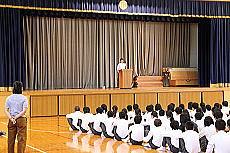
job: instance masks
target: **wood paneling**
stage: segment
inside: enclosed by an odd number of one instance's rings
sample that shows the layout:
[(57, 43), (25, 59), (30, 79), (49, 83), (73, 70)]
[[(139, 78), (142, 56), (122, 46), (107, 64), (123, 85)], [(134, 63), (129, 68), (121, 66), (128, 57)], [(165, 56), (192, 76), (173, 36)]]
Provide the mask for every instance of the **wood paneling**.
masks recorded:
[(158, 103), (161, 104), (162, 108), (165, 109), (166, 109), (168, 104), (173, 103), (177, 106), (179, 105), (179, 93), (158, 93)]
[(185, 93), (180, 93), (180, 102), (181, 104), (185, 104), (185, 105), (187, 109), (187, 103), (190, 102), (196, 102), (200, 103), (201, 101), (201, 92), (183, 92)]
[(6, 116), (4, 112), (5, 107), (6, 99), (8, 96), (0, 96), (0, 118), (6, 118)]
[(154, 106), (157, 102), (157, 94), (155, 93), (148, 93), (144, 94), (135, 94), (135, 103), (138, 104), (142, 111), (145, 111), (147, 105), (153, 104)]
[(81, 108), (81, 112), (84, 106), (84, 95), (63, 95), (65, 96), (60, 96), (59, 99), (59, 115), (64, 115), (74, 112), (74, 108), (75, 106), (79, 106)]
[(32, 117), (41, 116), (53, 116), (58, 115), (58, 96), (31, 96), (31, 115)]
[(92, 113), (95, 113), (96, 112), (96, 108), (100, 106), (102, 105), (100, 104), (106, 104), (108, 108), (109, 111), (110, 107), (110, 95), (106, 94), (107, 95), (86, 95), (86, 106), (89, 107), (90, 107)]
[(111, 108), (113, 105), (117, 105), (119, 109), (117, 110), (119, 111), (123, 110), (122, 109), (127, 107), (127, 105), (133, 105), (134, 103), (134, 94), (112, 94), (111, 97)]
[(207, 104), (210, 104), (212, 107), (214, 103), (219, 102), (217, 103), (222, 103), (223, 99), (223, 92), (204, 92), (202, 93), (203, 95), (203, 102)]
[(230, 91), (224, 91), (224, 99), (225, 101), (229, 101), (230, 103)]

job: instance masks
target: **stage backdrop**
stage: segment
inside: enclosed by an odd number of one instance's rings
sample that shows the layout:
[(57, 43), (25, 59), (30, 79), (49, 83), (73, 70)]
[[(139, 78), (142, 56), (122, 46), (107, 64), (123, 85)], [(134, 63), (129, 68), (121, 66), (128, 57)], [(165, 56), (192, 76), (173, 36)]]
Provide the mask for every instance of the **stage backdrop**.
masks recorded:
[(98, 88), (104, 86), (111, 88), (115, 87), (117, 78), (116, 66), (119, 62), (119, 58), (124, 57), (127, 62), (128, 67), (134, 70), (134, 75), (161, 75), (162, 66), (183, 67), (189, 67), (190, 63), (191, 23), (146, 22), (136, 21), (102, 20), (76, 19), (64, 18), (34, 17), (25, 16), (24, 21), (25, 61), (26, 89), (43, 89), (66, 88)]

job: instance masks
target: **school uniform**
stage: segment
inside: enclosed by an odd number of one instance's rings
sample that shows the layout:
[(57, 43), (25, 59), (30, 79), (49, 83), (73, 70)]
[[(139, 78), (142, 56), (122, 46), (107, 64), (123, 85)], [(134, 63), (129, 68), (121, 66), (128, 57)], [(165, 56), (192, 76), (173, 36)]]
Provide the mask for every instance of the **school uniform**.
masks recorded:
[(164, 138), (163, 139), (163, 146), (166, 147), (166, 143), (168, 144), (170, 151), (174, 153), (178, 153), (179, 151), (179, 142), (182, 137), (182, 131), (178, 129), (179, 130), (171, 130), (173, 129), (166, 131), (167, 132)]
[(166, 130), (171, 130), (170, 124), (170, 120), (165, 116), (159, 116), (158, 120), (159, 119), (160, 119), (162, 123), (162, 126), (165, 127)]
[(159, 119), (155, 117), (153, 118), (152, 118), (146, 122), (147, 123), (145, 124), (150, 126), (150, 130), (154, 128), (155, 128), (155, 127), (154, 123), (155, 119)]
[(129, 131), (128, 129), (129, 123), (127, 120), (123, 119), (117, 119), (115, 123), (114, 124), (115, 128), (116, 126), (116, 131), (115, 129), (114, 134), (116, 140), (121, 141), (123, 139), (127, 138)]
[(93, 122), (93, 117), (94, 115), (90, 113), (85, 113), (87, 114), (83, 114), (81, 118), (82, 122), (80, 130), (83, 132), (88, 132), (90, 129), (88, 125), (89, 123)]
[(144, 140), (143, 138), (144, 142), (148, 142), (152, 149), (156, 149), (161, 147), (162, 146), (163, 138), (164, 137), (166, 132), (165, 133), (165, 128), (162, 126), (158, 126), (160, 127), (156, 127), (151, 129), (150, 130), (147, 136), (145, 138), (144, 136)]
[(143, 143), (144, 133), (144, 126), (140, 124), (136, 124), (132, 125), (129, 129), (130, 137), (130, 142), (134, 145), (141, 145)]
[(195, 123), (197, 124), (198, 128), (198, 132), (200, 132), (204, 127), (204, 120), (202, 119), (200, 120), (196, 120)]
[(223, 114), (228, 115), (230, 110), (230, 108), (225, 106), (223, 106), (221, 110)]
[(175, 120), (179, 122), (180, 124), (180, 114), (176, 114), (176, 112), (174, 116), (173, 114), (174, 120)]
[(106, 131), (101, 134), (106, 137), (111, 137), (111, 139), (114, 135), (113, 132), (114, 124), (116, 121), (116, 119), (112, 117), (108, 117), (110, 118), (105, 119), (104, 123), (106, 130)]
[(213, 118), (212, 111), (207, 111), (204, 113), (204, 117), (209, 116)]
[(147, 121), (151, 119), (151, 112), (146, 112), (143, 116), (143, 121), (147, 122)]
[(210, 138), (214, 135), (216, 134), (216, 129), (214, 125), (212, 125), (204, 127), (199, 133), (199, 136), (200, 138), (204, 136), (206, 137), (209, 142), (210, 140)]
[(185, 149), (190, 153), (196, 153), (200, 152), (199, 136), (200, 135), (196, 132), (192, 130), (189, 130), (185, 131), (183, 134), (182, 132), (182, 137), (185, 143)]
[(104, 121), (105, 117), (104, 119), (104, 114), (97, 114), (93, 116), (94, 121), (92, 126), (91, 130), (94, 135), (101, 135), (102, 131), (101, 126), (100, 128), (100, 123)]
[(130, 120), (135, 117), (135, 112), (131, 111), (129, 111), (128, 113), (127, 111), (128, 120)]
[(67, 114), (66, 117), (70, 126), (73, 130), (79, 130), (80, 128), (78, 125), (78, 119), (80, 119), (83, 113), (79, 111), (75, 111), (74, 113)]
[(124, 69), (126, 69), (126, 63), (119, 63), (117, 66), (117, 71)]
[(230, 153), (230, 135), (228, 134), (224, 131), (218, 131), (217, 134), (213, 135), (210, 140), (207, 147), (206, 153), (212, 153), (213, 151), (213, 149), (215, 153)]

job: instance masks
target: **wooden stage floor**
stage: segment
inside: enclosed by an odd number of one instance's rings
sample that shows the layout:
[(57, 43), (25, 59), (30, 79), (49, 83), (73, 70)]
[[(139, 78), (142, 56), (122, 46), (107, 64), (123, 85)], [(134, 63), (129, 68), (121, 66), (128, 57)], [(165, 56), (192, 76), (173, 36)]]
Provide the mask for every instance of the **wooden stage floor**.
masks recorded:
[[(88, 134), (82, 134), (79, 132), (70, 132), (69, 129), (68, 124), (65, 117), (45, 117), (41, 118), (28, 118), (28, 138), (27, 142), (26, 153), (85, 153), (89, 152), (98, 153), (130, 153), (128, 152), (137, 153), (160, 153), (159, 151), (147, 149), (142, 146), (137, 146), (131, 145), (127, 143), (119, 142), (112, 139), (102, 139), (101, 137)], [(7, 135), (5, 136), (0, 136), (0, 153), (7, 153)], [(0, 130), (7, 131), (7, 119), (0, 119)]]

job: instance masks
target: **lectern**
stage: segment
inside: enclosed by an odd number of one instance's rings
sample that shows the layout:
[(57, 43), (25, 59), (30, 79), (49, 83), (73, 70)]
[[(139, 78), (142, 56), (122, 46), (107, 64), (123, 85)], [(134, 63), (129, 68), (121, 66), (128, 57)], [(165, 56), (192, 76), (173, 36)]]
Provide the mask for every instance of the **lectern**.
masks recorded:
[(122, 89), (131, 89), (132, 87), (132, 69), (123, 69), (119, 71), (119, 88)]

